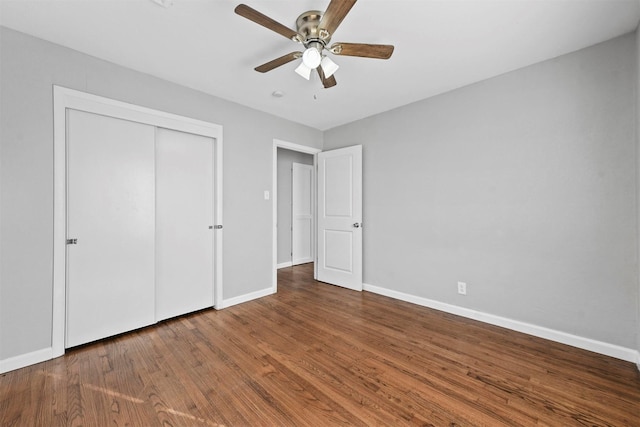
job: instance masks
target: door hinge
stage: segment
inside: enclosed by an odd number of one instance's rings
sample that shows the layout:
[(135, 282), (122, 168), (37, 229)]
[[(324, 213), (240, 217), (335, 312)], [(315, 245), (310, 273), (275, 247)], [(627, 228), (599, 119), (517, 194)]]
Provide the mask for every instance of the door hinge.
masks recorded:
[(224, 227), (221, 225), (213, 225), (208, 227), (210, 228), (208, 229), (221, 229)]
[(77, 238), (73, 238), (71, 239), (66, 239), (66, 244), (69, 245), (76, 245), (77, 243)]

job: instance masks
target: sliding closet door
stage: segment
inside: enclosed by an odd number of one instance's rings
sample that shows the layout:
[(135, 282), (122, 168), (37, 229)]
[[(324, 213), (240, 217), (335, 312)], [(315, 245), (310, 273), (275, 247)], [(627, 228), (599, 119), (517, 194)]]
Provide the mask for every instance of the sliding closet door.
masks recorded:
[(154, 300), (155, 191), (154, 139), (155, 127), (80, 111), (68, 110), (67, 125), (67, 234), (68, 241), (67, 250), (67, 268), (66, 347), (71, 347), (155, 323)]
[(214, 306), (213, 278), (213, 138), (158, 128), (156, 138), (156, 318), (161, 320), (208, 307)]

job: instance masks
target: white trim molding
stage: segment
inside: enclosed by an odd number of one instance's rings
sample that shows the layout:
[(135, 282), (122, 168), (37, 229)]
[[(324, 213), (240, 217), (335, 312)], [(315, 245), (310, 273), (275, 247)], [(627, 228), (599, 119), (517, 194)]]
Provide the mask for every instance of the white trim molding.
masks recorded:
[(277, 264), (276, 268), (279, 269), (285, 268), (293, 266), (293, 263), (290, 261), (286, 262), (285, 262)]
[(502, 327), (519, 332), (579, 348), (597, 353), (638, 364), (640, 370), (640, 354), (636, 350), (587, 338), (578, 336), (536, 325), (478, 311), (454, 305), (408, 294), (369, 284), (363, 284), (363, 290), (422, 306), (467, 318)]
[(0, 360), (0, 374), (49, 360), (55, 357), (54, 355), (53, 348), (50, 347), (2, 360)]
[(262, 290), (256, 291), (250, 293), (227, 299), (222, 301), (222, 306), (218, 308), (227, 308), (239, 304), (247, 302), (267, 296), (275, 293), (271, 287)]

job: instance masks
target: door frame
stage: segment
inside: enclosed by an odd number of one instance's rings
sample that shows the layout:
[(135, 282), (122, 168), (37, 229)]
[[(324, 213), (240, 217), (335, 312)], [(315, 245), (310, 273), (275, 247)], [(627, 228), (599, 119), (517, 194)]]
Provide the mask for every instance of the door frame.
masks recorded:
[[(53, 227), (53, 303), (52, 326), (52, 357), (62, 356), (65, 351), (66, 311), (66, 224), (67, 220), (66, 203), (67, 182), (66, 177), (67, 157), (66, 148), (67, 130), (66, 113), (68, 109), (73, 109), (189, 133), (210, 137), (214, 140), (214, 223), (222, 226), (222, 181), (223, 127), (220, 125), (148, 108), (59, 86), (53, 85), (54, 113), (54, 178), (53, 182), (54, 198)], [(214, 305), (216, 309), (222, 308), (222, 246), (223, 236), (222, 229), (215, 229), (214, 238)]]
[[(289, 150), (313, 155), (313, 175), (315, 183), (317, 171), (317, 154), (323, 150), (316, 148), (289, 142), (277, 139), (273, 139), (272, 172), (272, 287), (273, 293), (277, 293), (277, 222), (278, 218), (277, 213), (277, 152), (278, 148), (288, 149)], [(316, 215), (315, 202), (314, 202), (314, 219)], [(314, 259), (317, 259), (317, 254), (314, 253)], [(314, 278), (315, 276), (315, 261), (314, 263)]]

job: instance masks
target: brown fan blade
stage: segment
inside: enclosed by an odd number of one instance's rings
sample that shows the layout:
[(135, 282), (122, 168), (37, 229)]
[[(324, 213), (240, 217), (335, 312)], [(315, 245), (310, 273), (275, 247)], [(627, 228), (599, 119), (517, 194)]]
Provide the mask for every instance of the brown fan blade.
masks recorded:
[(252, 8), (244, 4), (240, 4), (235, 9), (235, 13), (250, 20), (291, 40), (297, 41), (301, 37), (295, 31), (274, 20)]
[(332, 0), (324, 13), (318, 27), (321, 30), (325, 30), (328, 32), (328, 36), (322, 38), (326, 39), (332, 35), (356, 2), (356, 0)]
[(335, 78), (333, 75), (328, 78), (325, 77), (324, 71), (320, 65), (317, 69), (321, 81), (322, 81), (324, 88), (329, 88), (335, 86), (336, 86), (337, 83)]
[(292, 61), (301, 57), (303, 53), (299, 52), (292, 52), (282, 56), (278, 58), (261, 65), (255, 68), (255, 72), (256, 71), (263, 73), (270, 71), (276, 68)]
[(385, 59), (390, 58), (394, 50), (394, 45), (363, 44), (357, 43), (340, 43), (342, 42), (333, 44), (329, 50), (336, 55), (364, 57), (368, 58)]

